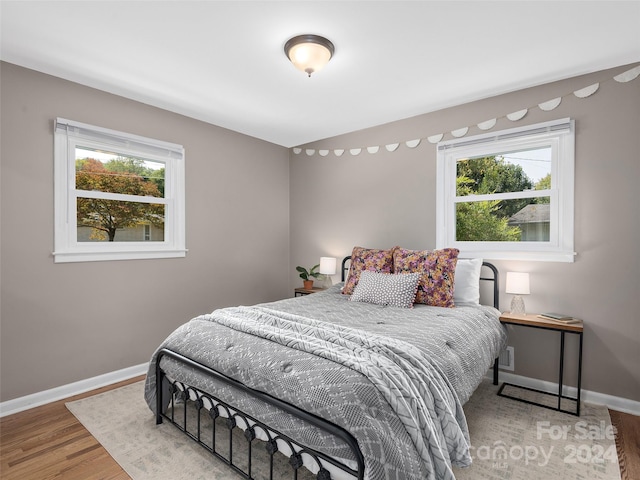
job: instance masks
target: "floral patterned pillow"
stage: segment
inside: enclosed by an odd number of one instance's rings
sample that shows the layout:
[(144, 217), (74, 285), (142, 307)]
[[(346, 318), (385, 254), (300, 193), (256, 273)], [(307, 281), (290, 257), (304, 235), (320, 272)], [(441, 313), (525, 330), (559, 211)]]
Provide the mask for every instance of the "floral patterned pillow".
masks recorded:
[(393, 255), (395, 273), (422, 273), (416, 296), (415, 302), (433, 306), (446, 307), (455, 307), (453, 297), (455, 272), (459, 250), (454, 248), (448, 248), (430, 251), (419, 251), (396, 248)]
[(393, 253), (398, 246), (389, 250), (371, 249), (360, 247), (354, 247), (352, 251), (349, 272), (347, 279), (343, 288), (342, 293), (348, 295), (352, 294), (359, 280), (361, 272), (366, 270), (381, 273), (393, 273)]

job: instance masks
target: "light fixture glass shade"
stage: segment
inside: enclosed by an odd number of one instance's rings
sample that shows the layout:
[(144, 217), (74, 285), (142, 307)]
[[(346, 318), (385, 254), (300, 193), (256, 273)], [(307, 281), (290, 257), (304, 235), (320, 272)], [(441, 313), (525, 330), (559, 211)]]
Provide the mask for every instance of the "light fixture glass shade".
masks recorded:
[(319, 273), (327, 275), (335, 275), (336, 271), (337, 259), (332, 257), (321, 257), (320, 262)]
[(312, 73), (316, 72), (323, 68), (330, 60), (335, 50), (334, 45), (327, 39), (317, 35), (306, 34), (294, 37), (287, 41), (284, 48), (285, 53), (296, 68), (306, 73), (310, 77)]

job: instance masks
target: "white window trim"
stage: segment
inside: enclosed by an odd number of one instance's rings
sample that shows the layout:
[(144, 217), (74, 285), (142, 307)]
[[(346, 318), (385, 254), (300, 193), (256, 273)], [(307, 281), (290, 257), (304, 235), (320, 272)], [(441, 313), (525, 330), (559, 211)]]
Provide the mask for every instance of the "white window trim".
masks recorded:
[[(574, 121), (568, 118), (553, 121), (438, 143), (437, 173), (436, 248), (454, 247), (460, 249), (460, 258), (481, 258), (499, 260), (516, 260), (573, 262), (575, 257), (574, 246)], [(456, 219), (455, 215), (456, 193), (456, 159), (461, 158), (495, 154), (515, 149), (550, 145), (552, 148), (551, 189), (512, 193), (463, 197), (467, 201), (480, 198), (484, 200), (546, 196), (551, 197), (550, 242), (464, 242), (455, 240)]]
[[(55, 263), (185, 257), (187, 252), (185, 238), (185, 181), (184, 148), (180, 145), (63, 119), (57, 118), (54, 127), (54, 207), (55, 221), (54, 250), (53, 254)], [(75, 190), (75, 148), (77, 144), (82, 146), (138, 156), (165, 164), (165, 198), (135, 196), (137, 202), (160, 203), (165, 205), (165, 238), (163, 242), (77, 242), (76, 200), (79, 192)], [(82, 192), (82, 197), (106, 198), (129, 201), (131, 196), (100, 192)]]

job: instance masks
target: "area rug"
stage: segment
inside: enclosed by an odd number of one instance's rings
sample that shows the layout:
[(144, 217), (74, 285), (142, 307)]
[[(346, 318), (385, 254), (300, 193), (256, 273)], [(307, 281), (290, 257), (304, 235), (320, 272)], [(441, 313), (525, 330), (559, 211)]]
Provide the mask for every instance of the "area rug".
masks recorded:
[[(580, 418), (570, 415), (496, 396), (497, 387), (485, 380), (464, 407), (471, 434), (473, 465), (468, 468), (453, 468), (458, 480), (494, 479), (499, 480), (527, 480), (570, 479), (619, 480), (620, 476), (611, 421), (606, 407), (583, 403)], [(234, 472), (172, 426), (166, 423), (156, 426), (154, 417), (143, 400), (143, 381), (67, 404), (68, 408), (121, 466), (133, 480), (217, 480), (239, 478)], [(282, 456), (277, 462), (275, 478), (285, 478), (276, 472), (290, 469), (286, 457)], [(258, 469), (256, 476), (263, 477)]]

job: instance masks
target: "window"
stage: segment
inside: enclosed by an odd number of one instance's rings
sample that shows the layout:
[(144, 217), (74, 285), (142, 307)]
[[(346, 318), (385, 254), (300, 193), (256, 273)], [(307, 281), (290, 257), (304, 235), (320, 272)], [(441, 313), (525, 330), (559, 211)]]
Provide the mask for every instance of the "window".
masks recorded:
[(66, 262), (181, 257), (186, 256), (184, 213), (184, 151), (182, 146), (58, 118), (55, 124), (54, 140), (55, 178), (55, 244), (54, 259), (55, 263)]
[(574, 124), (569, 118), (555, 121), (439, 143), (437, 163), (437, 247), (442, 248), (447, 246), (459, 248), (461, 257), (496, 259), (536, 260), (573, 262)]

